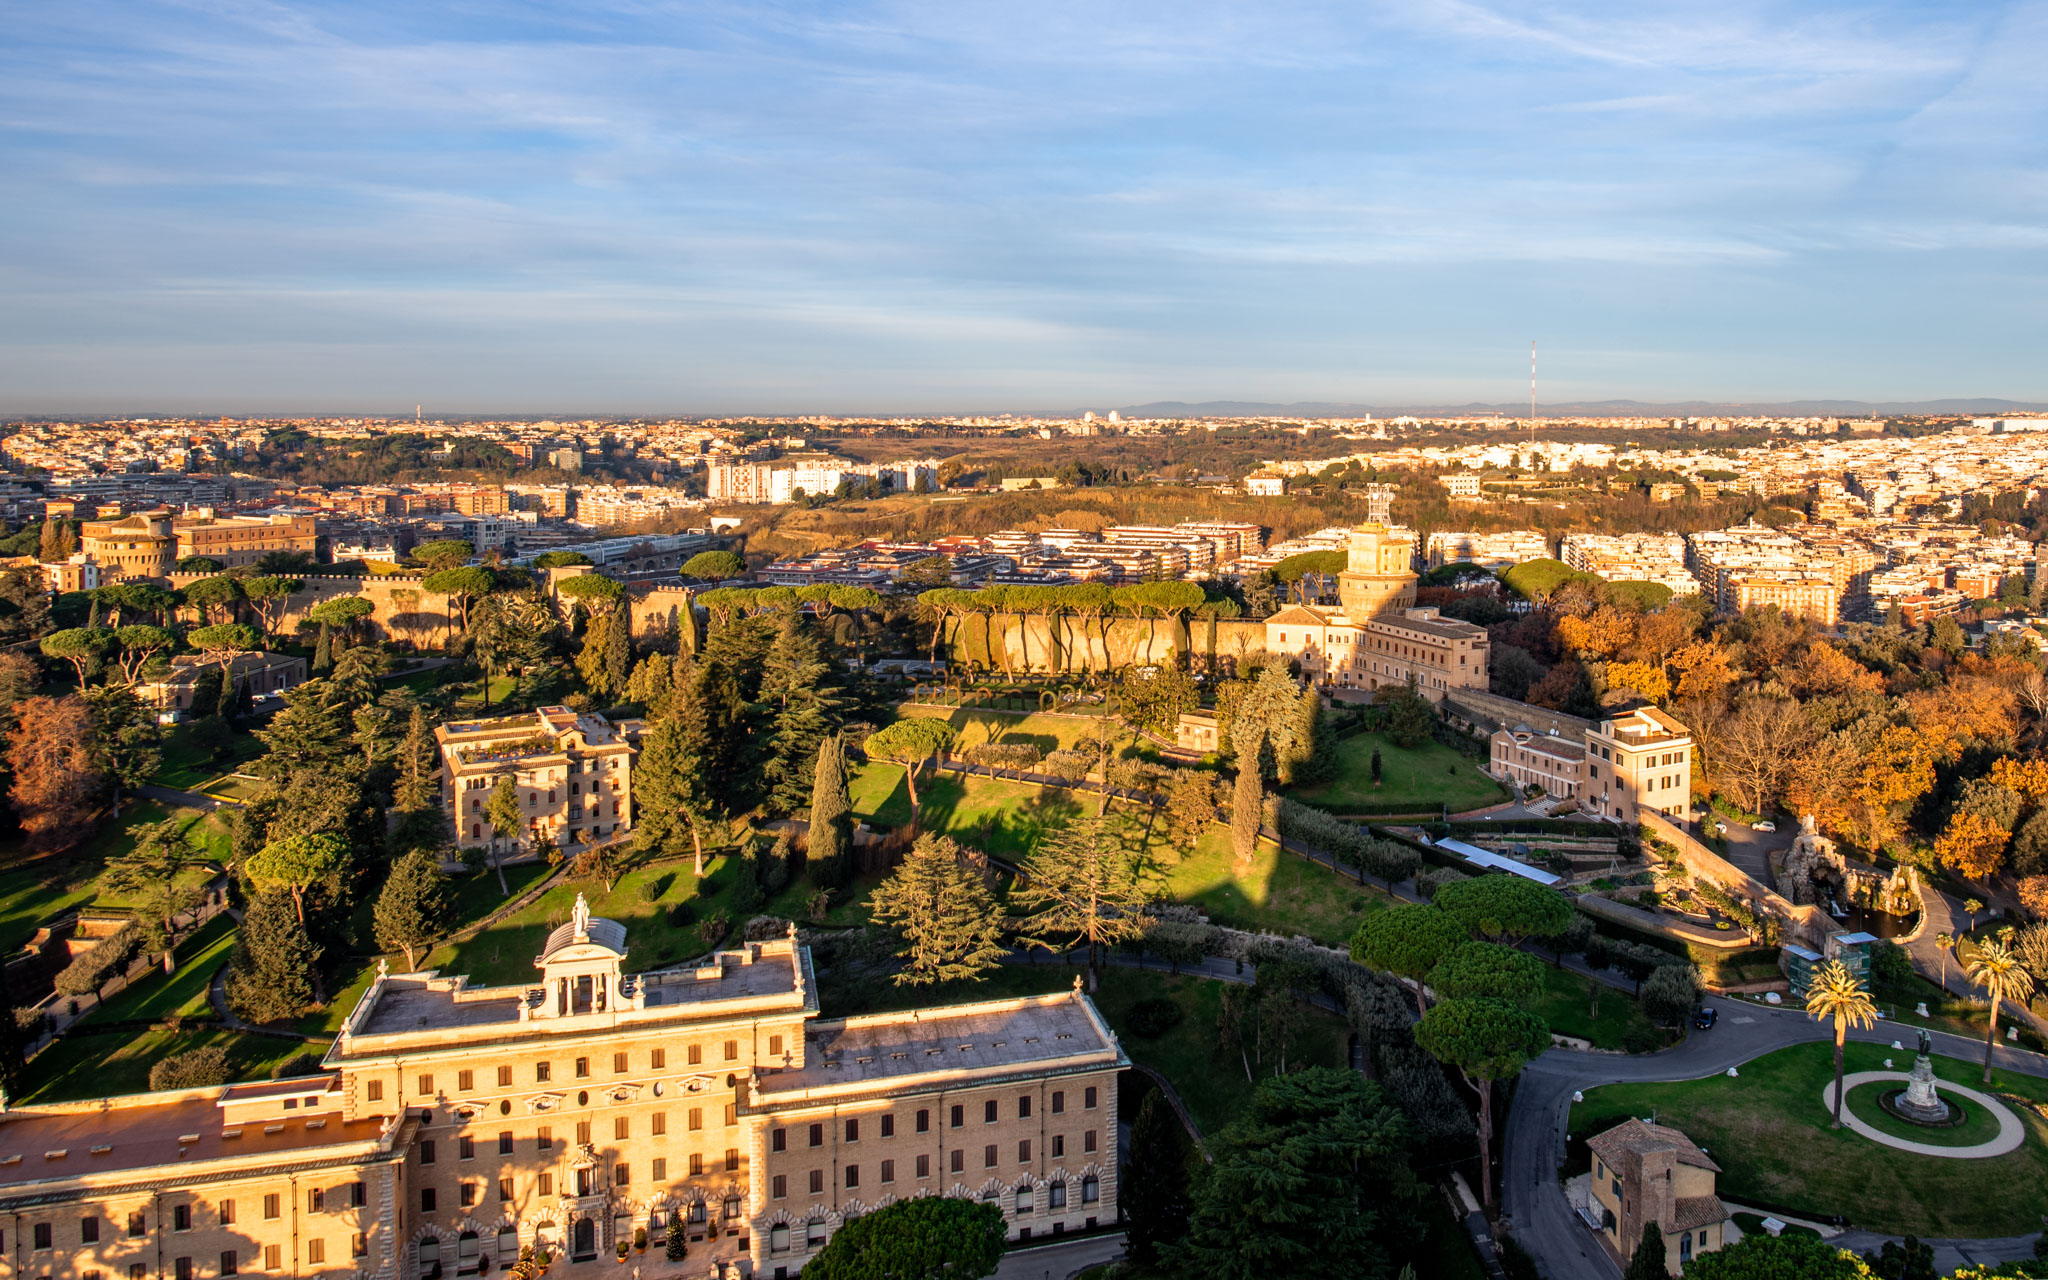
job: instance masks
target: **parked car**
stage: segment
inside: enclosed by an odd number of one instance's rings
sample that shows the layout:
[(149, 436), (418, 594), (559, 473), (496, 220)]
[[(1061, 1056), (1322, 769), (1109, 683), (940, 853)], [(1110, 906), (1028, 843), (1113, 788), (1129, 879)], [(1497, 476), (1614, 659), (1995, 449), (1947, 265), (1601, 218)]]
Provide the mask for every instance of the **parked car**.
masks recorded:
[(1718, 1012), (1715, 1008), (1708, 1006), (1701, 1006), (1695, 1010), (1693, 1017), (1693, 1024), (1697, 1029), (1704, 1030), (1711, 1029), (1717, 1022)]
[(1753, 824), (1753, 830), (1758, 832), (1769, 833), (1775, 833), (1776, 826), (1774, 821), (1764, 820)]
[(1717, 821), (1712, 824), (1713, 835), (1722, 836), (1726, 836), (1728, 829), (1726, 823)]

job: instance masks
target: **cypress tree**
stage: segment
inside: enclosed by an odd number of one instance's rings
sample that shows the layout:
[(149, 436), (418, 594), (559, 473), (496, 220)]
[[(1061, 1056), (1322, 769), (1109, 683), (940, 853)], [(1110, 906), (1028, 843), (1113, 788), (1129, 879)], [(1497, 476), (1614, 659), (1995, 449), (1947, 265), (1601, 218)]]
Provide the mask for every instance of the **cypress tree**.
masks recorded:
[(1642, 1236), (1624, 1274), (1624, 1280), (1663, 1280), (1668, 1275), (1667, 1256), (1662, 1228), (1655, 1220), (1645, 1223)]
[(375, 905), (373, 920), (375, 936), (380, 948), (404, 951), (408, 971), (416, 971), (418, 952), (427, 948), (446, 926), (450, 906), (445, 889), (445, 881), (436, 857), (417, 849), (395, 862)]
[(1131, 1146), (1119, 1193), (1126, 1212), (1128, 1257), (1140, 1267), (1153, 1268), (1161, 1264), (1164, 1250), (1179, 1242), (1186, 1234), (1190, 1209), (1190, 1146), (1183, 1125), (1160, 1091), (1153, 1089), (1141, 1105), (1132, 1129)]
[(1372, 753), (1370, 761), (1370, 774), (1371, 780), (1376, 786), (1381, 783), (1383, 774), (1383, 764), (1380, 750), (1376, 747)]
[(325, 620), (319, 624), (319, 630), (311, 669), (311, 673), (316, 676), (325, 675), (333, 669), (331, 628)]
[(271, 1023), (298, 1016), (318, 999), (313, 976), (321, 954), (298, 921), (291, 895), (284, 890), (260, 895), (251, 902), (239, 932), (226, 985), (227, 1002), (238, 1015), (252, 1022)]
[(815, 868), (828, 863), (833, 864), (833, 875), (851, 859), (853, 827), (851, 805), (841, 739), (835, 733), (821, 741), (817, 754), (811, 801), (807, 861)]
[(1260, 737), (1251, 751), (1240, 753), (1232, 806), (1231, 824), (1233, 851), (1237, 862), (1248, 863), (1255, 857), (1261, 824), (1264, 796), (1260, 765), (1264, 750), (1264, 739)]
[(611, 697), (617, 698), (624, 695), (632, 663), (631, 618), (629, 605), (623, 593), (615, 603), (603, 650), (603, 664)]

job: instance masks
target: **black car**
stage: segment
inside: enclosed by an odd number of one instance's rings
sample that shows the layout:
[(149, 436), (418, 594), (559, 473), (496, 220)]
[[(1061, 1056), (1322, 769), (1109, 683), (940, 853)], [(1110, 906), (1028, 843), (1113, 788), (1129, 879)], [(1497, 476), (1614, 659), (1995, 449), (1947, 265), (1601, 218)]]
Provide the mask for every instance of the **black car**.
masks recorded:
[(1693, 1024), (1697, 1029), (1704, 1030), (1711, 1029), (1717, 1022), (1718, 1012), (1714, 1007), (1702, 1006), (1695, 1010), (1693, 1017)]

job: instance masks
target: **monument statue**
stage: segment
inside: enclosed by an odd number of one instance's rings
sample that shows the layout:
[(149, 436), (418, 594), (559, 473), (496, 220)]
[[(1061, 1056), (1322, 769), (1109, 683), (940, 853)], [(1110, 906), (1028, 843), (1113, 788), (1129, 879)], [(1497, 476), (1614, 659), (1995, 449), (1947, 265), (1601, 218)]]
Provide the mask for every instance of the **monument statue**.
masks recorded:
[(1924, 1028), (1919, 1031), (1918, 1052), (1908, 1085), (1903, 1092), (1890, 1097), (1888, 1109), (1901, 1118), (1920, 1124), (1940, 1126), (1952, 1123), (1953, 1107), (1938, 1095), (1931, 1060), (1931, 1037)]

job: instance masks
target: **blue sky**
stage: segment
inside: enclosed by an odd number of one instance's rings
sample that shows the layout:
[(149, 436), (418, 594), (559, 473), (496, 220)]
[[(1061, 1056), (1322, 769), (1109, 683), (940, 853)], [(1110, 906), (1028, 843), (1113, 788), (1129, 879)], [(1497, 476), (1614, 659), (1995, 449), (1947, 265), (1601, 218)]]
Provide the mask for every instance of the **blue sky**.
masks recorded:
[(2048, 4), (1372, 4), (916, 4), (468, 3), (44, 2), (1, 4), (0, 413), (163, 411), (537, 412), (964, 411), (1124, 405), (1158, 399), (1443, 403), (1525, 397), (1528, 341), (1542, 344), (1545, 399), (2048, 397)]

